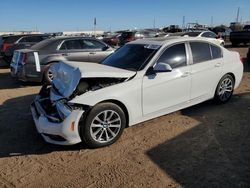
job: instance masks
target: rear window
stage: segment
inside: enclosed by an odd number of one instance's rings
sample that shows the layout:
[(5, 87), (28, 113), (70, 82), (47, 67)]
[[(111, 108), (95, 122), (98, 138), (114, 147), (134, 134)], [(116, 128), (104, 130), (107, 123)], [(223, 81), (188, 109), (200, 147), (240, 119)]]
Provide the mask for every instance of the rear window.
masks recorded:
[(206, 32), (201, 35), (203, 37), (212, 38), (216, 38), (217, 37), (216, 34), (215, 34), (211, 32)]
[(44, 40), (32, 46), (31, 49), (36, 50), (34, 51), (45, 50), (49, 50), (56, 49), (57, 45), (55, 48), (55, 44), (56, 46), (58, 42), (57, 40), (45, 39), (47, 40)]
[(188, 32), (181, 35), (184, 36), (186, 35), (192, 37), (196, 37), (202, 32)]
[(7, 39), (5, 39), (4, 43), (6, 43), (10, 44), (14, 43), (22, 37), (23, 36), (12, 36), (8, 37)]

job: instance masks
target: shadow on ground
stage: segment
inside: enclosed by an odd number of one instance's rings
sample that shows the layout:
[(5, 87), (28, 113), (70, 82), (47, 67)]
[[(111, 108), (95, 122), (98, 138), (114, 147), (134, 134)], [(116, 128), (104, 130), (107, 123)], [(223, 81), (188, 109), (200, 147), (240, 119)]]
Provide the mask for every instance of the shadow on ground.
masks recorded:
[(14, 156), (18, 156), (30, 154), (42, 154), (49, 153), (55, 151), (77, 150), (82, 149), (86, 146), (81, 145), (83, 144), (68, 147), (58, 146), (45, 143), (45, 142), (42, 138), (37, 132), (33, 122), (30, 110), (29, 105), (33, 100), (35, 95), (27, 95), (29, 96), (20, 97), (8, 100), (1, 105), (0, 106), (0, 158)]
[(250, 93), (244, 93), (246, 94), (235, 95), (230, 103), (223, 105), (214, 105), (210, 102), (206, 102), (196, 106), (183, 110), (182, 109), (182, 114), (200, 121), (199, 125), (180, 135), (171, 140), (161, 144), (147, 152), (147, 154), (151, 159), (155, 163), (164, 171), (183, 187), (250, 187), (250, 113)]

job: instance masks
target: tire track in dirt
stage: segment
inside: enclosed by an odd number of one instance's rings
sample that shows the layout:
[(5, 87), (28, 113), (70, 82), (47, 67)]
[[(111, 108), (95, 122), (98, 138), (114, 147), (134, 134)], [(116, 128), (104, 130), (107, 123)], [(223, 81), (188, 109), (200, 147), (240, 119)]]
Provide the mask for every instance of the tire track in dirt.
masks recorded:
[(12, 183), (8, 181), (0, 175), (0, 187), (6, 188), (4, 187), (9, 188), (14, 188), (15, 187)]

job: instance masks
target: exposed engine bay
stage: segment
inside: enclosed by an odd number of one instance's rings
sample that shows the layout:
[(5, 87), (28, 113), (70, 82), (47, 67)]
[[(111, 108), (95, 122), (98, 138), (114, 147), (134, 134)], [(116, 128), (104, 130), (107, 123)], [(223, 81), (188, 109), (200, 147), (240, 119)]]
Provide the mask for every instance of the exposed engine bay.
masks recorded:
[(84, 94), (85, 92), (98, 90), (106, 87), (111, 86), (125, 81), (129, 78), (82, 78), (70, 98), (73, 98), (78, 95)]

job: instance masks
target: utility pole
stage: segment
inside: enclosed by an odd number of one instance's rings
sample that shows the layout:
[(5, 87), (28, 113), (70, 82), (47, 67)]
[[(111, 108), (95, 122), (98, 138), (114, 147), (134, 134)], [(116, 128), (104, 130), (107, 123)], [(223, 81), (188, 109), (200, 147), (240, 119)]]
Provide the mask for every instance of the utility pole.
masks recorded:
[(183, 16), (182, 24), (182, 28), (184, 31), (185, 27), (185, 16)]
[(154, 30), (156, 30), (156, 28), (155, 24), (156, 24), (155, 18), (154, 16), (153, 25)]
[(237, 13), (236, 22), (240, 21), (239, 20), (239, 17), (240, 7), (238, 7)]
[(94, 36), (96, 39), (96, 24), (97, 26), (96, 20), (96, 16), (94, 19)]
[(213, 27), (213, 16), (211, 16), (211, 27)]

